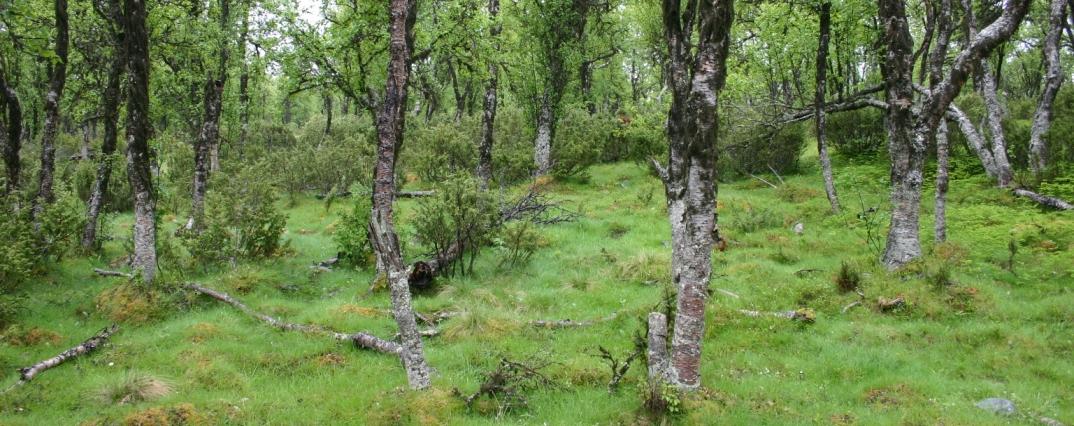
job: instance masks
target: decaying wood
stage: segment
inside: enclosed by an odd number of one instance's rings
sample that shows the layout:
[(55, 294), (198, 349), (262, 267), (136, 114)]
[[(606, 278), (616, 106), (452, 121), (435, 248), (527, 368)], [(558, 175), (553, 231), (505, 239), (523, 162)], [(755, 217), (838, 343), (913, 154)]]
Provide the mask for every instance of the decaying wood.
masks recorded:
[(816, 317), (814, 312), (810, 309), (803, 309), (783, 311), (776, 311), (772, 312), (768, 311), (762, 311), (743, 309), (737, 310), (744, 315), (751, 317), (762, 317), (771, 316), (785, 318), (796, 321), (800, 321), (806, 323), (810, 323), (814, 322)]
[(100, 276), (113, 277), (122, 277), (130, 279), (134, 277), (134, 275), (130, 273), (127, 273), (119, 271), (103, 270), (105, 269), (94, 268), (94, 273)]
[(462, 312), (454, 311), (437, 311), (429, 314), (425, 314), (415, 311), (415, 315), (416, 319), (426, 324), (427, 325), (434, 326), (445, 320), (459, 316)]
[(621, 381), (625, 376), (634, 360), (642, 354), (642, 348), (637, 348), (628, 355), (625, 359), (621, 360), (612, 355), (609, 351), (602, 346), (598, 346), (598, 352), (597, 356), (607, 364), (611, 371), (612, 375), (608, 385), (609, 393), (614, 393), (618, 388)]
[(184, 287), (188, 289), (228, 304), (249, 315), (282, 331), (293, 331), (311, 334), (324, 335), (340, 341), (351, 341), (358, 347), (395, 355), (399, 355), (401, 351), (400, 344), (382, 339), (365, 332), (345, 333), (336, 332), (320, 326), (304, 324), (289, 323), (268, 315), (255, 311), (237, 299), (224, 292), (188, 282)]
[(39, 362), (29, 367), (23, 368), (19, 370), (20, 378), (16, 385), (21, 385), (30, 381), (37, 375), (47, 370), (57, 366), (73, 358), (92, 352), (105, 343), (118, 329), (118, 325), (112, 324), (78, 345), (67, 350), (51, 358)]
[(879, 297), (877, 301), (877, 306), (881, 312), (889, 312), (905, 305), (905, 300), (903, 296), (899, 296), (892, 299), (888, 299), (884, 297)]
[(1063, 210), (1070, 210), (1074, 209), (1074, 205), (1063, 200), (1057, 198), (1039, 194), (1023, 188), (1017, 188), (1012, 191), (1015, 195), (1027, 198), (1037, 203), (1047, 207)]
[(857, 306), (861, 306), (861, 301), (854, 301), (847, 305), (842, 308), (841, 312), (844, 313), (848, 312), (851, 309)]
[(603, 318), (592, 320), (574, 320), (570, 319), (552, 320), (535, 320), (530, 323), (532, 326), (540, 328), (549, 328), (553, 329), (560, 328), (564, 328), (587, 327), (599, 323), (614, 320), (618, 315), (617, 311), (608, 316)]
[(477, 391), (465, 397), (456, 387), (453, 392), (455, 396), (462, 398), (468, 408), (472, 407), (475, 401), (483, 395), (495, 400), (499, 403), (499, 414), (501, 415), (512, 409), (527, 406), (527, 401), (521, 392), (528, 389), (540, 386), (552, 387), (555, 383), (540, 371), (553, 363), (548, 361), (531, 359), (524, 361), (513, 361), (502, 357), (496, 369), (486, 374), (486, 378), (479, 387)]
[(651, 386), (666, 382), (667, 380), (667, 371), (669, 363), (667, 317), (665, 314), (657, 312), (651, 312), (648, 317), (647, 322), (647, 340), (648, 380)]

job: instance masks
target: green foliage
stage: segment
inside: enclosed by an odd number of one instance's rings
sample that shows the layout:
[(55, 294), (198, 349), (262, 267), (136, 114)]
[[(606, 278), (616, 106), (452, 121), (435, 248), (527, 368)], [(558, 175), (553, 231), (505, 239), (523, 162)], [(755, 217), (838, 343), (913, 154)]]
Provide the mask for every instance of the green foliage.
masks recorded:
[(337, 253), (341, 261), (345, 261), (355, 266), (364, 267), (371, 263), (373, 254), (372, 247), (368, 239), (368, 228), (371, 212), (371, 203), (367, 189), (359, 185), (355, 185), (351, 187), (352, 205), (350, 211), (342, 214), (332, 236), (337, 248)]
[(799, 158), (805, 145), (806, 135), (802, 125), (792, 125), (773, 131), (767, 131), (759, 129), (744, 129), (729, 133), (723, 142), (725, 155), (720, 156), (718, 167), (722, 176), (731, 176), (762, 173), (770, 173), (773, 169), (782, 174), (797, 172)]
[(759, 207), (755, 208), (752, 204), (747, 204), (744, 209), (736, 213), (729, 222), (729, 227), (737, 232), (747, 233), (780, 226), (782, 225), (782, 218), (769, 208), (763, 207)]
[(638, 162), (643, 162), (653, 157), (662, 158), (667, 149), (666, 135), (664, 129), (664, 124), (666, 113), (662, 111), (640, 111), (634, 114), (621, 113), (617, 118), (618, 124), (613, 130), (609, 141), (604, 148), (600, 160), (606, 162), (622, 161), (626, 160)]
[(70, 189), (67, 185), (61, 184), (55, 188), (55, 199), (52, 204), (46, 205), (40, 219), (40, 237), (38, 252), (56, 259), (63, 257), (70, 250), (78, 245), (85, 223), (85, 206)]
[(440, 259), (449, 258), (452, 250), (458, 250), (459, 254), (454, 261), (444, 266), (452, 275), (457, 271), (465, 274), (472, 269), (473, 262), (481, 248), (489, 243), (489, 232), (498, 220), (498, 211), (496, 203), (489, 192), (480, 190), (476, 180), (471, 176), (464, 174), (450, 177), (438, 185), (435, 196), (424, 198), (420, 203), (414, 224), (417, 240), (433, 255)]
[(883, 112), (873, 108), (865, 108), (826, 115), (826, 132), (828, 144), (840, 155), (852, 158), (872, 158), (885, 151), (887, 138)]
[(500, 236), (494, 241), (502, 251), (499, 268), (506, 266), (512, 268), (526, 265), (542, 244), (540, 235), (531, 223), (527, 221), (506, 224), (500, 232)]
[(25, 214), (9, 211), (10, 204), (5, 203), (3, 214), (0, 214), (0, 292), (9, 292), (32, 276), (40, 258), (35, 251), (35, 241), (32, 234), (32, 225), (27, 219)]
[(614, 118), (603, 116), (591, 116), (583, 109), (573, 108), (565, 111), (559, 122), (552, 148), (553, 168), (553, 175), (560, 178), (576, 176), (586, 179), (586, 169), (599, 161), (605, 147), (612, 143), (612, 136), (615, 129)]
[(415, 128), (407, 134), (408, 149), (403, 152), (408, 155), (403, 162), (409, 166), (408, 170), (416, 174), (422, 181), (431, 183), (443, 181), (451, 176), (475, 170), (477, 162), (477, 153), (476, 149), (478, 136), (475, 119), (468, 117), (460, 125), (446, 120)]
[(278, 255), (282, 246), (281, 239), (286, 222), (286, 216), (278, 210), (276, 191), (263, 177), (269, 172), (257, 166), (244, 170), (235, 177), (213, 176), (212, 189), (206, 197), (206, 211), (203, 227), (199, 232), (181, 232), (182, 242), (194, 259), (201, 263), (214, 263), (240, 256), (247, 258), (260, 258)]
[(511, 184), (530, 178), (533, 166), (533, 140), (534, 136), (532, 126), (526, 119), (524, 112), (520, 108), (509, 107), (498, 110), (495, 126), (493, 156), (493, 175), (501, 184)]
[(855, 266), (845, 261), (842, 261), (840, 268), (834, 279), (836, 286), (841, 292), (845, 293), (857, 291), (861, 288), (861, 275)]

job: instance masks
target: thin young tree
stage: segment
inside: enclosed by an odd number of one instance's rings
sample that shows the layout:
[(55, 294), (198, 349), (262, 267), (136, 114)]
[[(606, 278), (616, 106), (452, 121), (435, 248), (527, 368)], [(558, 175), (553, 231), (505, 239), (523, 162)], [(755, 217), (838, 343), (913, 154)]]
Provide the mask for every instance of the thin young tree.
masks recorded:
[[(711, 256), (716, 233), (716, 173), (719, 96), (726, 80), (726, 66), (733, 15), (733, 0), (689, 0), (684, 9), (679, 0), (664, 0), (662, 8), (665, 39), (668, 51), (667, 84), (673, 96), (667, 120), (667, 133), (669, 141), (669, 159), (666, 167), (654, 162), (665, 185), (668, 213), (672, 234), (672, 280), (677, 290), (675, 316), (670, 355), (666, 360), (650, 359), (656, 378), (687, 391), (700, 387), (702, 339), (705, 323), (704, 312), (711, 272)], [(652, 335), (667, 335), (666, 319), (658, 320), (663, 314), (653, 313), (650, 324), (665, 324), (665, 330), (649, 330)]]
[(393, 221), (393, 204), (395, 196), (395, 168), (398, 152), (403, 142), (410, 62), (413, 49), (413, 28), (416, 17), (416, 0), (391, 0), (389, 6), (390, 19), (389, 30), (389, 56), (386, 86), (376, 124), (378, 139), (372, 199), (372, 211), (369, 233), (378, 261), (387, 275), (392, 304), (392, 312), (399, 328), (402, 349), (400, 356), (407, 374), (408, 382), (412, 389), (426, 389), (430, 384), (430, 374), (411, 302), (407, 269), (404, 263)]
[(54, 201), (55, 143), (60, 123), (60, 106), (67, 78), (67, 70), (69, 46), (69, 19), (66, 0), (54, 0), (54, 8), (56, 36), (54, 43), (54, 50), (55, 58), (47, 65), (48, 87), (44, 101), (45, 118), (40, 159), (40, 168), (38, 178), (38, 190), (33, 205), (33, 210), (35, 229), (40, 226), (40, 217), (46, 205), (50, 204)]
[(203, 99), (204, 118), (194, 145), (195, 156), (192, 191), (192, 204), (191, 215), (186, 225), (187, 230), (200, 230), (204, 220), (204, 203), (211, 171), (219, 169), (218, 155), (220, 132), (220, 120), (223, 104), (223, 95), (227, 80), (231, 42), (228, 37), (230, 33), (230, 0), (219, 0), (219, 37), (216, 55), (217, 67), (216, 72), (209, 72), (205, 83)]
[(1043, 46), (1045, 69), (1044, 89), (1040, 97), (1036, 111), (1033, 118), (1029, 148), (1030, 154), (1030, 167), (1038, 178), (1046, 168), (1048, 164), (1045, 136), (1050, 127), (1052, 118), (1052, 106), (1064, 78), (1060, 61), (1059, 41), (1066, 16), (1066, 0), (1051, 0), (1049, 11), (1049, 25)]
[(2, 120), (4, 137), (3, 158), (5, 166), (6, 178), (4, 190), (5, 195), (16, 193), (20, 188), (21, 161), (20, 156), (22, 138), (23, 122), (22, 106), (16, 90), (6, 77), (4, 70), (0, 67), (0, 104), (3, 108), (0, 113), (5, 115), (6, 120)]
[(155, 276), (157, 264), (156, 253), (155, 198), (152, 182), (148, 141), (150, 137), (149, 106), (149, 89), (150, 67), (148, 46), (147, 15), (145, 0), (124, 0), (123, 18), (124, 40), (127, 62), (127, 107), (126, 130), (128, 179), (133, 193), (134, 211), (132, 268), (146, 283), (151, 283)]
[(101, 116), (104, 123), (104, 132), (98, 165), (92, 190), (87, 205), (87, 218), (81, 242), (83, 248), (90, 249), (96, 244), (99, 215), (104, 203), (112, 170), (112, 157), (115, 151), (118, 135), (118, 121), (120, 109), (121, 87), (120, 83), (126, 68), (123, 33), (117, 26), (122, 20), (122, 14), (120, 0), (95, 1), (95, 9), (103, 19), (111, 40), (112, 56), (105, 86), (102, 93)]
[(482, 189), (487, 189), (492, 176), (492, 154), (494, 139), (494, 128), (498, 101), (497, 97), (499, 66), (495, 52), (499, 51), (500, 46), (499, 35), (503, 27), (499, 19), (499, 0), (488, 0), (488, 11), (489, 17), (492, 22), (489, 32), (493, 47), (487, 66), (488, 77), (485, 90), (481, 128), (481, 137), (478, 149), (478, 163), (476, 172)]
[(824, 108), (825, 102), (828, 59), (828, 50), (830, 37), (831, 19), (831, 2), (825, 1), (819, 7), (819, 25), (818, 46), (816, 60), (816, 73), (814, 113), (819, 159), (821, 165), (826, 194), (829, 201), (832, 213), (840, 213), (840, 206), (835, 185), (831, 161), (828, 150), (825, 124), (826, 124)]

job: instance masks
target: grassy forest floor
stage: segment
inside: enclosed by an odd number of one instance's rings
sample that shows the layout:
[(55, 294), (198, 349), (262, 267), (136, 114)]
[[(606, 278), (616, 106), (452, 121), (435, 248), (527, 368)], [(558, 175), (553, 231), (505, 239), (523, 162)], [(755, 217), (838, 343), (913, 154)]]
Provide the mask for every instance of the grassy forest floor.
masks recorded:
[[(949, 244), (932, 245), (931, 200), (922, 212), (926, 259), (895, 275), (874, 266), (886, 223), (887, 169), (881, 164), (839, 164), (836, 175), (846, 212), (830, 215), (816, 166), (807, 158), (804, 171), (776, 189), (753, 179), (724, 184), (719, 188), (720, 224), (730, 246), (714, 256), (714, 292), (708, 309), (702, 373), (705, 391), (681, 403), (671, 422), (697, 424), (1036, 424), (1041, 416), (1074, 422), (1074, 213), (1045, 212), (995, 189), (981, 177), (955, 178), (949, 204)], [(0, 396), (0, 424), (153, 424), (154, 419), (205, 424), (488, 424), (500, 421), (529, 424), (585, 424), (648, 423), (641, 409), (645, 364), (635, 363), (617, 393), (608, 393), (609, 370), (595, 354), (599, 345), (622, 357), (631, 350), (643, 317), (661, 301), (669, 275), (670, 239), (660, 183), (641, 166), (627, 163), (593, 167), (590, 181), (549, 183), (549, 194), (583, 215), (577, 222), (539, 228), (542, 246), (525, 267), (499, 268), (502, 251), (492, 247), (480, 253), (473, 276), (440, 279), (438, 292), (415, 297), (417, 311), (452, 310), (464, 313), (440, 324), (441, 335), (425, 340), (429, 361), (438, 373), (429, 392), (409, 393), (398, 360), (323, 337), (277, 331), (225, 305), (204, 297), (184, 296), (185, 306), (153, 319), (129, 319), (103, 350), (49, 371)], [(365, 295), (373, 274), (345, 268), (319, 273), (309, 265), (333, 256), (332, 228), (350, 201), (338, 199), (327, 212), (322, 201), (304, 197), (286, 211), (291, 255), (195, 273), (166, 271), (174, 280), (193, 281), (231, 293), (256, 309), (296, 322), (316, 323), (342, 331), (367, 330), (385, 338), (395, 334), (386, 291)], [(73, 346), (110, 322), (97, 305), (114, 305), (123, 292), (105, 293), (126, 280), (92, 275), (125, 252), (117, 237), (98, 258), (69, 257), (25, 289), (27, 306), (0, 346), (0, 367), (9, 374), (0, 385), (5, 389), (17, 379), (15, 370)], [(497, 418), (491, 401), (467, 410), (451, 389), (472, 393), (502, 356), (517, 359), (536, 357), (556, 361), (544, 370), (556, 385), (527, 391), (528, 407)], [(841, 292), (833, 281), (843, 262), (860, 273), (864, 303), (843, 313), (843, 307), (860, 299), (856, 292)], [(738, 310), (778, 311), (808, 307), (817, 319), (811, 324), (773, 317), (749, 317)], [(1019, 414), (1003, 418), (974, 407), (976, 400), (998, 396), (1016, 402)], [(596, 320), (618, 314), (586, 328), (543, 329), (530, 326), (530, 320)], [(891, 312), (880, 312), (876, 300), (902, 295), (908, 305)], [(404, 240), (415, 200), (399, 201)], [(140, 403), (125, 388), (153, 397), (154, 386), (172, 390)], [(110, 225), (118, 232), (128, 229), (130, 217), (121, 216)], [(164, 216), (162, 234), (173, 230), (180, 219)], [(798, 221), (805, 226), (801, 236), (791, 230)], [(1009, 266), (1011, 240), (1018, 247)]]

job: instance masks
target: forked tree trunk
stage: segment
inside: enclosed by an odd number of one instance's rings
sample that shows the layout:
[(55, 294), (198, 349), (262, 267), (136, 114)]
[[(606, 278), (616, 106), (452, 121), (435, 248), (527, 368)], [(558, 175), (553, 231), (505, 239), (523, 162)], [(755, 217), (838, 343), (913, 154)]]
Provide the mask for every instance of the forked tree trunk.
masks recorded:
[(400, 354), (411, 389), (426, 389), (430, 384), (430, 370), (426, 362), (423, 346), (411, 303), (407, 271), (404, 264), (393, 222), (393, 203), (395, 195), (395, 166), (398, 150), (403, 142), (407, 86), (413, 41), (413, 27), (416, 17), (416, 0), (390, 0), (389, 59), (385, 93), (377, 121), (378, 142), (372, 199), (372, 213), (369, 233), (378, 261), (386, 271), (391, 295), (393, 315), (399, 328), (402, 349)]
[(835, 186), (831, 161), (828, 150), (825, 125), (825, 116), (824, 109), (826, 89), (827, 60), (830, 34), (831, 2), (824, 2), (820, 8), (820, 30), (816, 64), (815, 120), (819, 159), (821, 165), (826, 194), (833, 213), (840, 213), (840, 207)]
[(555, 127), (555, 116), (552, 101), (549, 99), (550, 95), (546, 94), (541, 102), (537, 119), (536, 134), (534, 146), (534, 161), (536, 169), (535, 175), (539, 176), (548, 174), (551, 170), (552, 166), (551, 153)]
[[(112, 156), (115, 151), (118, 134), (118, 121), (120, 101), (120, 84), (126, 65), (126, 58), (124, 54), (123, 37), (121, 31), (113, 31), (111, 35), (113, 46), (112, 61), (106, 84), (102, 96), (102, 118), (104, 122), (104, 137), (101, 148), (101, 154), (98, 158), (98, 165), (92, 191), (87, 206), (87, 220), (83, 232), (81, 244), (83, 248), (90, 249), (94, 247), (97, 237), (98, 218), (106, 196), (112, 169)], [(109, 0), (111, 18), (117, 22), (121, 20), (120, 0)]]
[(1047, 166), (1047, 146), (1043, 136), (1049, 131), (1052, 118), (1052, 105), (1063, 81), (1064, 77), (1060, 61), (1059, 46), (1059, 41), (1066, 14), (1066, 0), (1052, 0), (1050, 3), (1049, 28), (1044, 41), (1044, 49), (1045, 72), (1044, 87), (1032, 122), (1030, 142), (1030, 167), (1038, 178)]
[[(705, 322), (704, 311), (711, 271), (711, 254), (713, 249), (716, 213), (717, 108), (719, 95), (726, 78), (726, 60), (733, 17), (733, 1), (725, 0), (699, 2), (695, 9), (682, 10), (679, 0), (665, 0), (662, 8), (669, 58), (668, 81), (673, 97), (667, 120), (667, 131), (670, 145), (668, 167), (659, 171), (665, 186), (672, 236), (672, 280), (677, 289), (676, 308), (669, 363), (662, 379), (681, 389), (692, 390), (700, 386), (701, 353)], [(693, 44), (690, 39), (696, 31), (697, 39)]]
[[(498, 101), (497, 97), (498, 85), (498, 57), (489, 58), (488, 67), (488, 79), (485, 92), (480, 143), (478, 149), (478, 164), (476, 172), (482, 189), (488, 189), (492, 175), (492, 153), (494, 141), (494, 128)], [(490, 36), (493, 40), (494, 51), (499, 51), (499, 35), (501, 31), (501, 25), (498, 20), (499, 0), (489, 0), (488, 11), (491, 20), (495, 21), (490, 30)]]
[(133, 247), (132, 268), (147, 283), (153, 282), (157, 265), (156, 257), (155, 202), (152, 180), (148, 142), (150, 134), (149, 111), (149, 72), (148, 32), (146, 26), (147, 15), (145, 0), (124, 0), (124, 35), (128, 62), (127, 105), (127, 165), (129, 182), (133, 193), (134, 205)]
[(200, 131), (194, 145), (195, 150), (192, 192), (192, 204), (191, 215), (186, 225), (186, 229), (200, 231), (204, 224), (204, 203), (211, 172), (218, 169), (219, 127), (224, 91), (228, 74), (227, 70), (230, 50), (229, 43), (224, 34), (228, 34), (230, 0), (220, 0), (220, 31), (222, 32), (217, 55), (218, 69), (215, 75), (210, 72), (205, 84), (203, 101), (204, 115)]
[(3, 158), (5, 164), (6, 180), (4, 194), (16, 193), (20, 188), (20, 179), (21, 167), (20, 154), (22, 138), (23, 122), (21, 103), (14, 87), (10, 86), (0, 69), (0, 98), (4, 102), (0, 103), (5, 108), (0, 113), (6, 114), (4, 135)]
[(55, 48), (56, 60), (48, 65), (48, 75), (49, 83), (44, 102), (45, 119), (40, 160), (39, 181), (38, 193), (34, 201), (33, 212), (35, 229), (39, 228), (41, 215), (45, 206), (54, 202), (54, 193), (53, 188), (55, 165), (55, 144), (60, 118), (60, 106), (66, 81), (69, 41), (69, 21), (67, 7), (67, 0), (54, 0), (55, 25), (57, 33), (55, 41)]
[(913, 93), (912, 80), (913, 62), (912, 42), (906, 16), (904, 0), (880, 0), (878, 9), (883, 27), (887, 50), (883, 66), (888, 98), (888, 116), (887, 123), (892, 164), (891, 178), (892, 182), (892, 211), (886, 246), (881, 260), (891, 270), (899, 267), (921, 256), (919, 233), (919, 215), (923, 174), (924, 154), (927, 143), (935, 134), (940, 122), (972, 71), (993, 50), (1016, 30), (1028, 8), (1029, 0), (1013, 0), (1004, 4), (1002, 15), (975, 37), (956, 57), (949, 73), (928, 92), (915, 119), (913, 108)]

